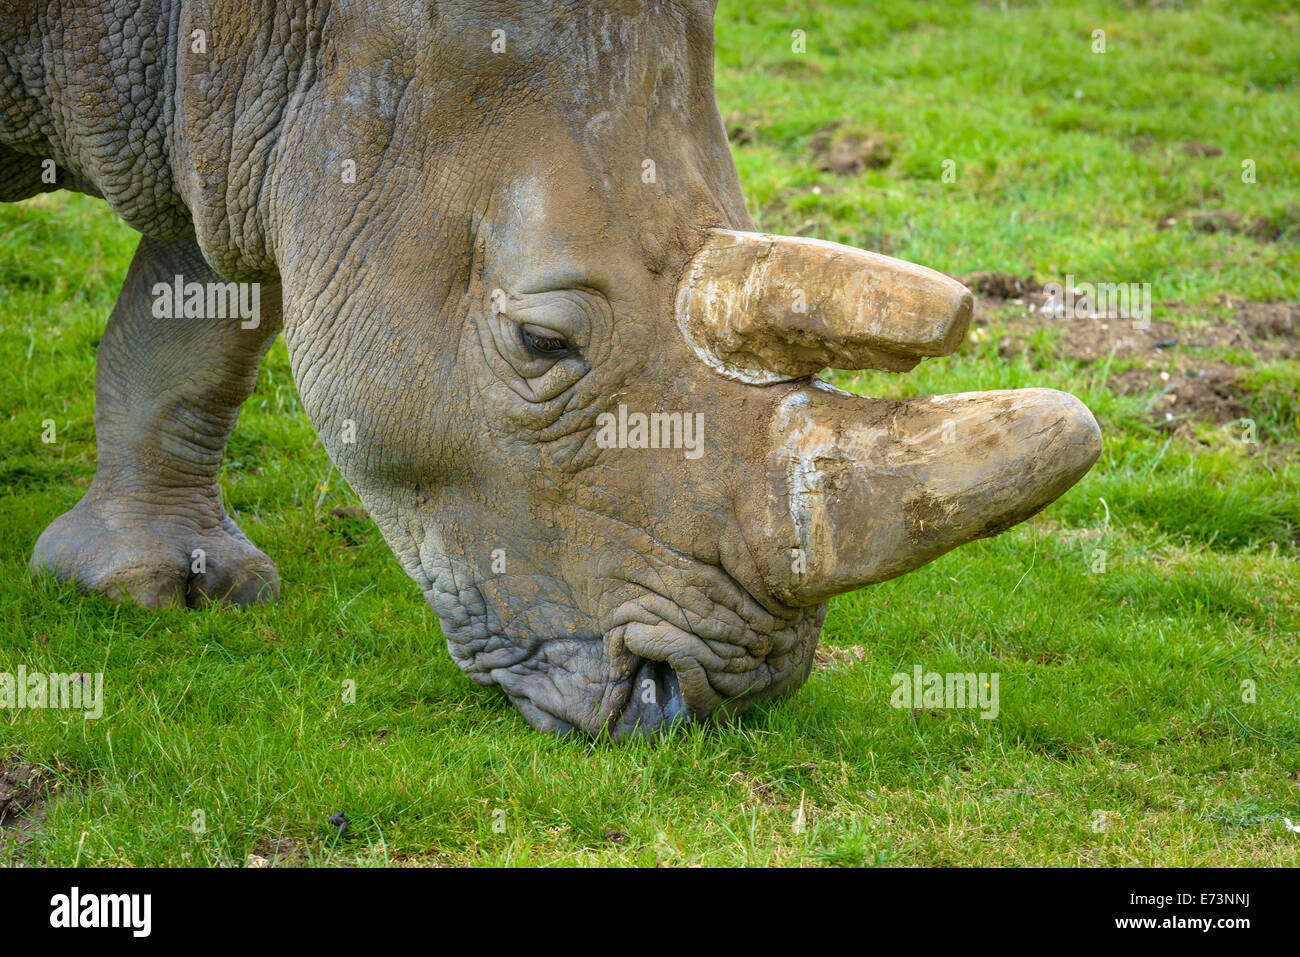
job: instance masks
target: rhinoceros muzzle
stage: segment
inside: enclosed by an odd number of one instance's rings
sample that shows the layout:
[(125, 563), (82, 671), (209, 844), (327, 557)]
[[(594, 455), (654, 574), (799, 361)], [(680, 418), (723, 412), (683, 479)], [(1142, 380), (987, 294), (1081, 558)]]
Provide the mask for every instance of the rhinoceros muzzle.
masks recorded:
[(764, 584), (771, 597), (792, 607), (815, 605), (833, 596), (910, 571), (961, 544), (998, 533), (1036, 513), (1078, 482), (1102, 451), (1099, 427), (1089, 410), (1076, 398), (1054, 390), (1032, 389), (932, 396), (896, 401), (850, 395), (811, 377), (826, 367), (907, 371), (925, 357), (951, 354), (965, 337), (972, 312), (972, 296), (960, 283), (928, 268), (830, 242), (714, 229), (684, 272), (677, 295), (677, 325), (702, 361), (724, 377), (778, 391), (770, 413), (766, 495), (742, 519), (747, 539), (762, 558)]
[[(815, 377), (825, 367), (906, 371), (926, 357), (951, 354), (967, 335), (973, 297), (959, 282), (921, 266), (831, 243), (730, 230), (708, 230), (676, 280), (676, 325), (702, 365), (684, 370), (682, 402), (719, 413), (699, 456), (682, 455), (669, 445), (604, 449), (597, 475), (643, 475), (642, 506), (626, 501), (608, 514), (587, 502), (584, 550), (568, 590), (543, 576), (487, 578), (472, 588), (473, 568), (446, 569), (430, 592), (457, 662), (479, 682), (501, 686), (536, 728), (635, 737), (688, 721), (732, 714), (795, 689), (807, 678), (829, 598), (909, 571), (968, 541), (996, 534), (1045, 507), (1084, 475), (1100, 454), (1100, 431), (1091, 413), (1074, 397), (1045, 388), (892, 399), (849, 395)], [(445, 551), (430, 539), (427, 550), (431, 568)], [(669, 520), (645, 526), (637, 508)], [(565, 497), (557, 516), (574, 514), (574, 500)]]

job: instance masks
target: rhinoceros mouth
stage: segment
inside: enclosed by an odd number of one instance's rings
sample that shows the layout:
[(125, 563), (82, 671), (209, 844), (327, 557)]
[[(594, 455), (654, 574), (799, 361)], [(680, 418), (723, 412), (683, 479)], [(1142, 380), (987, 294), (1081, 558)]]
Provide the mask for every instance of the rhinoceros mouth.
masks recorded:
[(793, 610), (774, 625), (727, 606), (705, 620), (678, 621), (689, 614), (674, 603), (675, 615), (660, 614), (667, 599), (653, 592), (623, 606), (635, 608), (636, 620), (613, 628), (604, 638), (611, 669), (622, 663), (631, 680), (615, 681), (621, 704), (608, 710), (601, 726), (614, 738), (633, 737), (670, 730), (688, 723), (743, 713), (758, 702), (783, 696), (800, 686), (808, 676), (826, 605)]
[(562, 629), (538, 639), (535, 630), (515, 631), (525, 620), (537, 625), (528, 607), (515, 606), (508, 622), (491, 610), (493, 603), (477, 591), (477, 614), (465, 615), (463, 583), (454, 604), (447, 593), (428, 595), (441, 620), (452, 658), (476, 683), (501, 688), (533, 728), (560, 733), (578, 732), (618, 740), (661, 733), (722, 714), (738, 715), (759, 701), (780, 696), (800, 686), (807, 676), (826, 606), (772, 611), (724, 569), (697, 560), (691, 564), (692, 573), (673, 590), (625, 581), (616, 590), (623, 599), (589, 629)]
[(620, 738), (651, 734), (690, 722), (694, 716), (686, 702), (676, 670), (669, 662), (642, 658), (634, 671), (627, 703), (622, 712), (607, 724), (611, 737)]
[(598, 529), (605, 547), (577, 559), (568, 573), (541, 574), (543, 561), (519, 562), (499, 574), (450, 557), (443, 534), (430, 526), (421, 543), (417, 569), (427, 600), (439, 619), (452, 661), (476, 684), (501, 689), (534, 729), (562, 733), (576, 731), (594, 736), (635, 737), (718, 716), (740, 714), (754, 704), (793, 691), (806, 679), (827, 605), (791, 606), (772, 596), (747, 544), (725, 530), (703, 550), (679, 547), (617, 518), (588, 510), (585, 529)]

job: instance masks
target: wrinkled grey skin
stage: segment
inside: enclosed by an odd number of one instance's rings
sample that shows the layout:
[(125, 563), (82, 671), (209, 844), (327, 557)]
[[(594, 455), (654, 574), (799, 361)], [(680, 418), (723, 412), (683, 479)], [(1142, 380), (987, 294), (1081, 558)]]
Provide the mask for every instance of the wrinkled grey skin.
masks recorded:
[[(100, 348), (97, 390), (98, 473), (85, 499), (41, 535), (32, 563), (90, 589), (155, 605), (262, 601), (279, 593), (275, 568), (225, 516), (215, 480), (222, 450), (264, 351), (282, 325), (302, 403), (326, 448), (440, 618), (452, 657), (477, 683), (500, 686), (536, 728), (626, 734), (746, 706), (795, 688), (807, 677), (826, 604), (780, 601), (771, 570), (791, 543), (773, 540), (762, 516), (771, 475), (768, 424), (781, 402), (830, 403), (808, 379), (758, 388), (717, 375), (692, 352), (673, 322), (676, 284), (710, 226), (752, 231), (713, 95), (712, 3), (671, 0), (440, 2), (379, 0), (0, 3), (0, 201), (64, 187), (104, 197), (144, 238)], [(262, 325), (251, 331), (224, 320), (156, 320), (149, 313), (151, 285), (175, 275), (262, 282)], [(704, 453), (692, 461), (679, 450), (600, 449), (594, 440), (596, 417), (618, 407), (705, 414)], [(564, 337), (568, 355), (538, 356), (520, 339), (520, 322)], [(42, 158), (56, 161), (57, 184), (41, 182)], [(205, 548), (208, 571), (195, 575), (188, 556)], [(189, 51), (193, 30), (206, 31), (207, 53)], [(656, 183), (643, 182), (643, 160), (655, 161)], [(505, 52), (492, 52), (493, 30), (504, 30)]]

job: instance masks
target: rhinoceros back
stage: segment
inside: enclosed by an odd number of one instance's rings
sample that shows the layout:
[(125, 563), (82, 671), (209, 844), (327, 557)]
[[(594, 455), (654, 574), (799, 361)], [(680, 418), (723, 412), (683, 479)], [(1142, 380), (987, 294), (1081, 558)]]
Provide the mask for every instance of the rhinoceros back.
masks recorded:
[(156, 238), (176, 238), (192, 231), (189, 214), (175, 188), (169, 163), (174, 65), (174, 22), (179, 5), (166, 0), (117, 0), (111, 3), (46, 3), (35, 0), (0, 0), (0, 201), (13, 201), (61, 188), (103, 197), (130, 226)]

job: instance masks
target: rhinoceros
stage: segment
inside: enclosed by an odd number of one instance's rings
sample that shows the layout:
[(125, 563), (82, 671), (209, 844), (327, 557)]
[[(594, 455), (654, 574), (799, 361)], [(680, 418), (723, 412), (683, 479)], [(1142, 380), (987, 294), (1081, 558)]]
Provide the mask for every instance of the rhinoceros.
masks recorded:
[(973, 299), (961, 283), (921, 266), (833, 243), (757, 232), (746, 208), (713, 91), (713, 4), (704, 0), (100, 0), (5, 0), (0, 11), (0, 201), (65, 188), (103, 198), (142, 237), (97, 351), (97, 472), (84, 498), (39, 535), (31, 565), (89, 591), (150, 606), (257, 603), (279, 597), (279, 573), (225, 513), (217, 479), (224, 448), (268, 346), (282, 329), (302, 405), (330, 455), (438, 616), (452, 658), (475, 683), (500, 687), (534, 728), (626, 737), (731, 713), (793, 690), (807, 678), (829, 598), (912, 570), (962, 543), (999, 532), (1043, 509), (1084, 475), (1101, 453), (1099, 425), (1076, 397), (1043, 388), (890, 400), (846, 394), (818, 378), (825, 368), (907, 371), (924, 358), (952, 354), (967, 333)]

